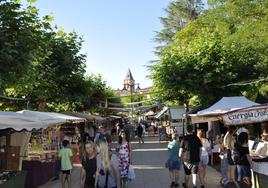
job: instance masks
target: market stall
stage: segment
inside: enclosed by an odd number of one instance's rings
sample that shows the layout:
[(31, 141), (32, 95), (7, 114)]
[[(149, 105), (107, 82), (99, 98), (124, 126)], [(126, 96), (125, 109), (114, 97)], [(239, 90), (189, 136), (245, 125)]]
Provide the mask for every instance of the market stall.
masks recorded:
[(188, 114), (191, 118), (192, 123), (197, 125), (197, 128), (202, 128), (206, 130), (207, 132), (207, 136), (209, 139), (212, 145), (211, 144), (212, 151), (211, 155), (212, 161), (211, 159), (211, 164), (213, 164), (213, 162), (219, 162), (219, 160), (218, 156), (222, 135), (225, 134), (226, 130), (225, 126), (223, 126), (222, 115), (223, 115), (229, 112), (254, 106), (259, 105), (259, 104), (252, 101), (243, 96), (237, 96), (235, 97), (224, 97), (214, 104), (208, 108), (197, 112), (196, 114)]
[[(212, 126), (215, 122), (222, 123), (222, 125), (227, 126), (234, 125), (243, 128), (247, 129), (249, 133), (249, 144), (250, 154), (252, 158), (253, 183), (253, 187), (259, 188), (266, 187), (268, 182), (268, 130), (268, 104), (261, 105), (248, 100), (244, 97), (234, 97), (228, 98), (224, 97), (223, 99), (209, 108), (199, 112), (195, 114), (190, 115), (193, 123), (199, 123), (209, 121), (212, 128), (216, 126)], [(260, 139), (260, 137), (267, 135), (267, 139)]]
[[(266, 187), (268, 183), (268, 141), (267, 137), (268, 125), (268, 103), (263, 105), (259, 105), (247, 108), (237, 110), (224, 114), (221, 118), (225, 125), (248, 125), (249, 130), (249, 135), (250, 139), (249, 142), (249, 146), (250, 154), (252, 159), (253, 183), (253, 187), (259, 188)], [(250, 126), (254, 124), (256, 126)], [(260, 137), (264, 137), (261, 140)]]
[(28, 172), (21, 171), (22, 161), (31, 133), (29, 132), (33, 129), (38, 129), (45, 128), (49, 125), (37, 119), (32, 117), (27, 117), (21, 114), (14, 112), (2, 112), (1, 110), (0, 115), (0, 186), (23, 188), (25, 180), (26, 174)]
[[(27, 173), (25, 183), (21, 183), (22, 187), (30, 188), (34, 188), (44, 183), (54, 176), (55, 170), (55, 162), (60, 142), (62, 138), (61, 131), (57, 132), (57, 130), (61, 130), (65, 124), (84, 122), (86, 119), (56, 113), (31, 111), (25, 110), (26, 111), (14, 112), (0, 112), (0, 132), (1, 148), (0, 152), (1, 170), (26, 171)], [(11, 181), (5, 181), (5, 183)], [(0, 181), (1, 183), (1, 176)]]

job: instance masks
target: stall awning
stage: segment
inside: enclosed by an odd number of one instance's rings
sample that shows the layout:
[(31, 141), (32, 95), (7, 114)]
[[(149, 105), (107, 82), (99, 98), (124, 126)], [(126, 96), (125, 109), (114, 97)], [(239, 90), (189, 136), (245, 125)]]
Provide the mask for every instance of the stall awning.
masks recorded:
[(100, 116), (94, 115), (93, 115), (85, 113), (73, 112), (62, 112), (62, 114), (73, 116), (85, 119), (89, 121), (96, 121), (101, 122), (106, 120), (107, 119)]
[(263, 122), (268, 121), (268, 104), (263, 104), (265, 105), (260, 105), (242, 109), (229, 112), (223, 115), (222, 116), (222, 121), (223, 121), (225, 125), (237, 125), (246, 124)]
[(39, 119), (32, 117), (28, 117), (22, 114), (14, 112), (8, 112), (0, 111), (0, 129), (13, 129), (17, 131), (20, 131), (24, 129), (29, 131), (33, 129), (37, 129), (46, 128), (50, 125), (45, 122), (39, 120)]
[(155, 117), (156, 119), (160, 119), (169, 109), (169, 107), (164, 107)]
[(76, 117), (59, 113), (51, 112), (42, 112), (36, 111), (25, 110), (17, 112), (20, 113), (28, 117), (33, 117), (41, 121), (47, 122), (49, 124), (60, 124), (70, 122), (82, 122), (86, 120), (83, 118)]
[(170, 115), (172, 120), (186, 119), (185, 118), (184, 116), (185, 112), (185, 108), (171, 107), (170, 110)]
[(210, 107), (206, 109), (200, 111), (195, 114), (189, 114), (193, 123), (199, 123), (211, 121), (215, 121), (222, 120), (222, 115), (231, 112), (238, 110), (256, 106), (260, 105), (259, 104), (252, 101), (243, 96), (240, 96), (236, 97), (224, 97), (216, 103), (214, 104)]
[(197, 115), (205, 115), (222, 114), (231, 111), (235, 110), (249, 107), (257, 105), (259, 105), (259, 104), (252, 101), (243, 96), (240, 96), (236, 97), (224, 97), (220, 100), (214, 104), (210, 107), (201, 111), (197, 112)]

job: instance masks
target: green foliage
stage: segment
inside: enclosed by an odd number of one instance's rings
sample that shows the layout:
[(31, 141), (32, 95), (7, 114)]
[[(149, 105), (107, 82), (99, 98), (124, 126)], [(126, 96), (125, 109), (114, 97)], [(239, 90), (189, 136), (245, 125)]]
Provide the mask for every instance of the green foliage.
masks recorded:
[(38, 17), (37, 12), (32, 11), (32, 7), (29, 7), (23, 10), (20, 4), (12, 1), (0, 0), (0, 64), (1, 62), (0, 71), (0, 92), (10, 83), (14, 83), (17, 79), (22, 77), (27, 69), (30, 67), (32, 62), (40, 58), (39, 54), (46, 55), (42, 49), (46, 48), (47, 33), (45, 31), (51, 28), (45, 28), (46, 22), (41, 21)]
[[(80, 53), (83, 43), (83, 39), (74, 32), (67, 33), (60, 29), (52, 28), (50, 24), (54, 17), (49, 16), (39, 17), (38, 10), (34, 6), (30, 5), (23, 9), (19, 3), (20, 2), (0, 0), (0, 86), (0, 94), (17, 98), (25, 97), (25, 101), (2, 100), (0, 108), (6, 110), (18, 110), (28, 107), (39, 110), (64, 111), (72, 110), (81, 111), (95, 108), (107, 98), (112, 95), (111, 89), (107, 88), (106, 84), (100, 76), (86, 76), (85, 65), (86, 59), (86, 55)], [(30, 3), (36, 2), (31, 0)]]
[(171, 2), (165, 10), (166, 14), (167, 14), (166, 17), (160, 17), (160, 21), (163, 25), (163, 29), (160, 31), (156, 32), (155, 41), (156, 41), (165, 46), (166, 45), (172, 43), (174, 35), (185, 27), (188, 22), (195, 19), (200, 15), (201, 11), (203, 8), (202, 1), (200, 0), (176, 0), (172, 2)]
[[(223, 1), (218, 1), (214, 0), (208, 10), (203, 11), (202, 15), (187, 24), (185, 28), (176, 33), (173, 42), (166, 46), (159, 54), (159, 62), (155, 63), (151, 68), (152, 74), (151, 76), (154, 82), (155, 90), (160, 93), (159, 96), (167, 100), (177, 100), (195, 105), (201, 104), (205, 106), (209, 105), (223, 96), (228, 96), (245, 94), (251, 96), (256, 96), (259, 87), (264, 83), (252, 84), (232, 84), (235, 83), (241, 83), (250, 82), (261, 79), (267, 79), (268, 63), (267, 61), (268, 57), (267, 49), (268, 41), (268, 32), (267, 27), (268, 21), (268, 6), (267, 1), (248, 0), (236, 1), (229, 0)], [(266, 87), (262, 86), (262, 92)]]

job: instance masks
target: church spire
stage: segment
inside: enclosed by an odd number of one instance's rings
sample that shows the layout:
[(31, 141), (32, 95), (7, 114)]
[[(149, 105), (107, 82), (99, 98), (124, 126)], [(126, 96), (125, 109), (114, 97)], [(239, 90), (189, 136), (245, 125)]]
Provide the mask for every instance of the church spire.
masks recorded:
[(126, 74), (125, 80), (129, 80), (134, 81), (134, 78), (133, 77), (130, 69), (128, 69), (127, 76)]

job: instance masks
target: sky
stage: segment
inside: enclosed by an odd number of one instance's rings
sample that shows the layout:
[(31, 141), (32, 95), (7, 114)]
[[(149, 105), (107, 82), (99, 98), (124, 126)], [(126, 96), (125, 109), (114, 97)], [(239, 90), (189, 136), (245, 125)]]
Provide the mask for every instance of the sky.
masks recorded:
[(81, 52), (87, 54), (87, 73), (101, 74), (107, 84), (114, 89), (123, 88), (123, 81), (129, 67), (137, 84), (140, 83), (141, 88), (147, 87), (152, 85), (152, 81), (145, 77), (150, 73), (146, 67), (151, 60), (155, 60), (154, 49), (157, 44), (153, 40), (156, 31), (161, 30), (162, 26), (158, 18), (165, 15), (164, 9), (171, 0), (39, 0), (34, 4), (39, 10), (41, 15), (52, 15), (54, 18), (53, 24), (62, 27), (67, 32), (75, 31), (82, 36), (85, 41)]

